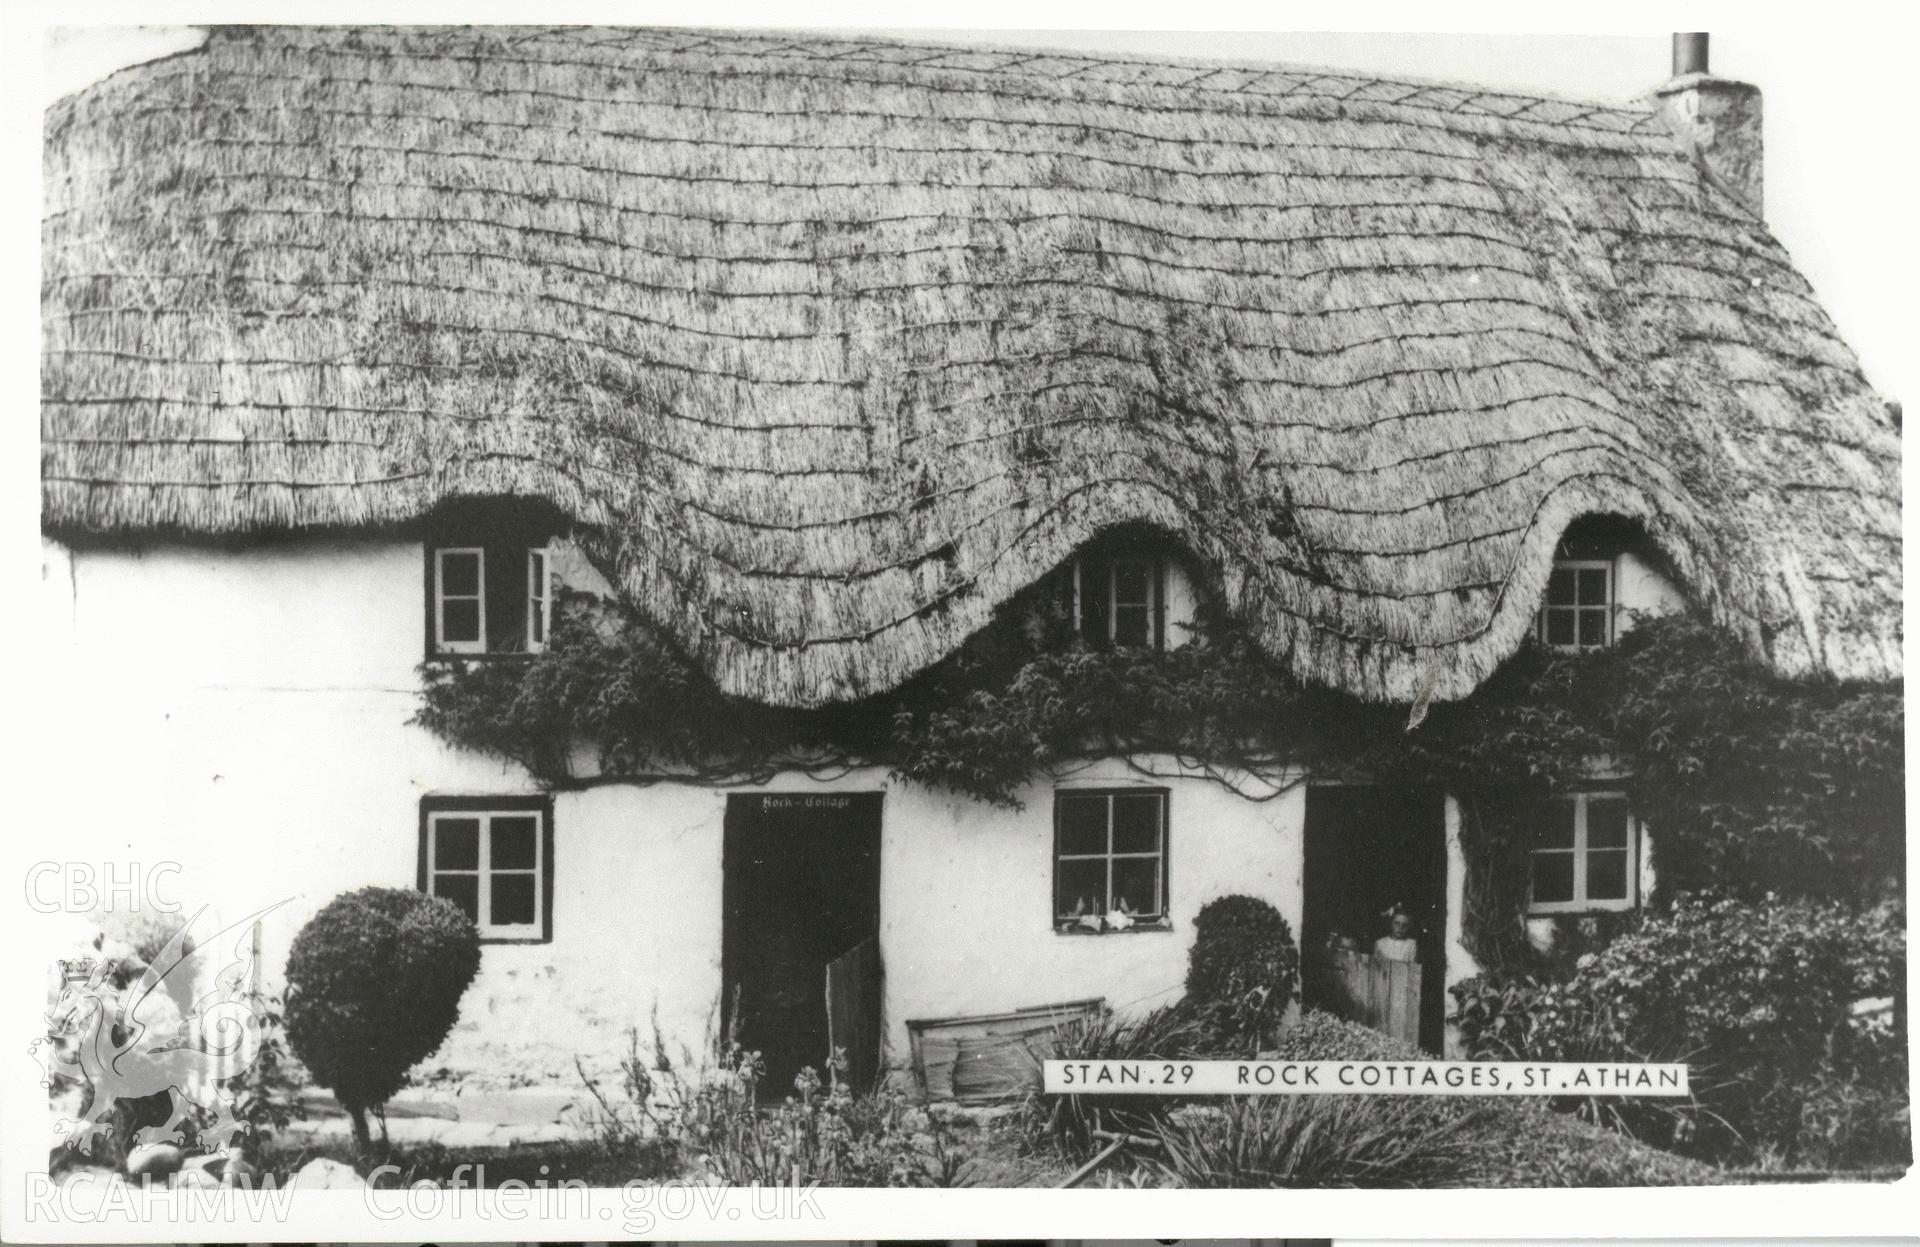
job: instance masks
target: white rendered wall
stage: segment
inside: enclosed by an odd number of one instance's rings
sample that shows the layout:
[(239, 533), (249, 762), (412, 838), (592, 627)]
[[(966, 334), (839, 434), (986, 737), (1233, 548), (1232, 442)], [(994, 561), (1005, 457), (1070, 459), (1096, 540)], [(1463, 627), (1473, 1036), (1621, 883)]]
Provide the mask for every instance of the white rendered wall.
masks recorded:
[(1176, 560), (1168, 560), (1163, 579), (1165, 644), (1169, 648), (1178, 648), (1193, 638), (1192, 626), (1197, 615), (1199, 600), (1198, 590), (1185, 568)]
[[(72, 794), (66, 823), (47, 838), (58, 861), (178, 863), (165, 897), (210, 910), (193, 928), (202, 934), (285, 900), (264, 922), (267, 980), (277, 987), (292, 934), (336, 894), (365, 884), (416, 885), (419, 801), (426, 795), (526, 795), (537, 789), (519, 768), (447, 748), (408, 720), (416, 710), (424, 635), (424, 551), (415, 540), (353, 539), (231, 549), (180, 545), (74, 551), (46, 542), (42, 613), (62, 697), (45, 736), (85, 746), (47, 751), (46, 779)], [(788, 776), (768, 786), (791, 791), (886, 791), (881, 891), (887, 1027), (896, 1060), (906, 1059), (904, 1020), (1095, 996), (1138, 1009), (1179, 995), (1196, 910), (1212, 897), (1238, 891), (1269, 898), (1298, 930), (1301, 914), (1303, 788), (1257, 804), (1196, 777), (1149, 781), (1115, 761), (1077, 772), (1070, 785), (1156, 783), (1171, 789), (1171, 931), (1060, 936), (1052, 928), (1052, 785), (1031, 785), (1018, 812), (889, 782), (882, 767), (823, 784)], [(555, 796), (553, 942), (489, 946), (453, 1037), (415, 1073), (430, 1081), (442, 1070), (474, 1084), (575, 1083), (574, 1055), (606, 1072), (636, 1026), (647, 1048), (656, 1016), (673, 1055), (706, 1049), (720, 997), (722, 790), (663, 785), (603, 787)], [(44, 916), (48, 957), (70, 953), (79, 918)], [(1183, 578), (1169, 577), (1168, 619), (1190, 617), (1192, 595)]]
[(917, 788), (897, 788), (888, 794), (882, 870), (882, 951), (887, 977), (887, 1025), (890, 1045), (900, 1060), (907, 1052), (906, 1020), (999, 1011), (1099, 996), (1118, 1009), (1138, 1012), (1181, 996), (1195, 914), (1209, 900), (1236, 892), (1265, 899), (1279, 909), (1298, 938), (1303, 912), (1304, 784), (1263, 803), (1248, 801), (1203, 778), (1144, 779), (1116, 760), (1096, 764), (1060, 783), (1060, 788), (1144, 785), (1169, 788), (1168, 887), (1172, 930), (1059, 935), (1053, 927), (1052, 784), (1034, 783), (1021, 793), (1026, 808), (1014, 811), (961, 802)]
[[(59, 859), (114, 863), (178, 861), (166, 897), (212, 910), (194, 925), (199, 934), (285, 900), (264, 924), (268, 980), (278, 985), (293, 932), (338, 893), (363, 885), (416, 886), (419, 801), (427, 795), (527, 795), (537, 789), (518, 768), (450, 749), (407, 721), (416, 709), (424, 641), (423, 556), (417, 541), (355, 540), (236, 550), (171, 546), (135, 552), (47, 549), (47, 617), (65, 672), (62, 729), (87, 742), (51, 778), (72, 793), (69, 821), (50, 840)], [(604, 1069), (623, 1046), (625, 1026), (640, 1025), (645, 1040), (655, 1008), (667, 1033), (698, 1046), (717, 1000), (720, 857), (716, 793), (605, 789), (556, 797), (554, 939), (550, 945), (488, 945), (454, 1037), (418, 1071), (485, 1072), (504, 1082), (574, 1080), (574, 1051)], [(49, 939), (69, 939), (78, 923), (48, 916)]]
[[(1446, 875), (1446, 899), (1445, 934), (1443, 948), (1445, 988), (1450, 991), (1455, 985), (1481, 973), (1483, 969), (1465, 946), (1465, 899), (1467, 864), (1461, 837), (1462, 811), (1457, 797), (1449, 793), (1444, 800)], [(1445, 1026), (1444, 1055), (1455, 1058), (1460, 1054), (1460, 1041), (1456, 1026), (1450, 1023)], [(1453, 1001), (1449, 995), (1445, 1011), (1450, 1015), (1453, 1011)]]
[[(62, 697), (42, 737), (82, 746), (44, 750), (43, 774), (72, 795), (66, 823), (47, 838), (59, 860), (182, 864), (167, 886), (189, 908), (211, 906), (198, 931), (286, 900), (266, 921), (267, 967), (277, 981), (292, 933), (335, 894), (364, 884), (415, 885), (419, 802), (424, 795), (525, 795), (536, 788), (518, 768), (450, 749), (407, 721), (416, 709), (424, 623), (423, 549), (414, 541), (364, 538), (227, 549), (180, 545), (74, 552), (46, 542), (42, 613)], [(866, 770), (825, 786), (795, 777), (777, 785), (790, 790), (885, 790), (881, 946), (888, 971), (887, 1030), (895, 1059), (905, 1059), (907, 1019), (984, 1012), (1091, 996), (1136, 1009), (1177, 997), (1198, 907), (1230, 891), (1266, 897), (1300, 930), (1304, 789), (1250, 803), (1201, 778), (1146, 779), (1115, 760), (1076, 773), (1067, 785), (1164, 784), (1170, 791), (1171, 931), (1059, 936), (1051, 926), (1051, 784), (1030, 785), (1017, 812), (888, 782), (884, 769)], [(703, 1048), (718, 1015), (723, 792), (665, 784), (651, 788), (608, 787), (556, 797), (554, 939), (550, 945), (489, 945), (454, 1038), (426, 1067), (502, 1080), (568, 1081), (576, 1051), (605, 1070), (635, 1025), (649, 1041), (656, 1013), (673, 1051)], [(1643, 562), (1621, 558), (1620, 605), (1631, 610), (1672, 608), (1680, 595)], [(1170, 643), (1180, 642), (1196, 596), (1177, 568), (1166, 580)], [(1449, 928), (1449, 983), (1471, 972), (1456, 931)], [(50, 955), (60, 955), (76, 924), (47, 915)], [(1449, 811), (1450, 892), (1458, 893), (1457, 811)]]
[(1615, 560), (1616, 600), (1616, 633), (1624, 633), (1633, 627), (1637, 616), (1664, 614), (1684, 609), (1685, 599), (1679, 588), (1644, 557), (1630, 551), (1619, 554)]

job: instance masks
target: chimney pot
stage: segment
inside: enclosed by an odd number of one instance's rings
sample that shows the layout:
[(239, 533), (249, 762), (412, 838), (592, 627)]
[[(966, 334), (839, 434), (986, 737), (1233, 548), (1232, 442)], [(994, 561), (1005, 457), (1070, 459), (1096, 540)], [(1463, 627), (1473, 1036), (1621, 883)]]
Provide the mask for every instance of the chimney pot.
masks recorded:
[(1675, 33), (1672, 38), (1673, 76), (1677, 78), (1694, 74), (1707, 74), (1709, 70), (1709, 35), (1703, 32)]

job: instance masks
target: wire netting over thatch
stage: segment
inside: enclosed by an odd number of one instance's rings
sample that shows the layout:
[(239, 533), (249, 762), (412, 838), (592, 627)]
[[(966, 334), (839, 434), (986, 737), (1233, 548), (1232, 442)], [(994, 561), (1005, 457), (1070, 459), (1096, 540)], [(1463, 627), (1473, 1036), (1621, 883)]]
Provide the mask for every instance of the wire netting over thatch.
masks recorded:
[(845, 39), (640, 30), (224, 28), (198, 50), (120, 73), (49, 111), (44, 285), (43, 518), (53, 533), (231, 532), (404, 523), (453, 495), (538, 495), (584, 523), (594, 556), (733, 693), (808, 704), (886, 689), (951, 650), (1002, 602), (1100, 530), (1130, 520), (1166, 528), (1216, 571), (1224, 600), (1303, 676), (1377, 698), (1464, 694), (1521, 642), (1562, 529), (1583, 512), (1637, 517), (1695, 597), (1791, 671), (1897, 672), (1900, 544), (1896, 433), (1810, 289), (1763, 226), (1708, 183), (1650, 103), (1597, 104), (1275, 67), (1185, 65)]

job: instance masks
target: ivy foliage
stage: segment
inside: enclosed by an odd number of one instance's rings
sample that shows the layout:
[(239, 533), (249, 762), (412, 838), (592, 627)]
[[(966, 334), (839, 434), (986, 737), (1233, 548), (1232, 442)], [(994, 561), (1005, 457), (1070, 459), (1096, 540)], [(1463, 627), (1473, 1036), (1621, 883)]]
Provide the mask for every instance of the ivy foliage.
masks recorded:
[(1504, 910), (1524, 883), (1531, 803), (1605, 770), (1658, 832), (1662, 881), (1750, 894), (1881, 896), (1903, 877), (1904, 728), (1900, 685), (1780, 679), (1708, 622), (1683, 614), (1644, 620), (1613, 649), (1574, 656), (1527, 646), (1463, 702), (1437, 704), (1410, 730), (1408, 707), (1367, 704), (1330, 690), (1304, 687), (1230, 621), (1201, 624), (1188, 644), (1166, 651), (1089, 648), (1072, 637), (1051, 597), (1036, 590), (944, 662), (886, 696), (813, 710), (781, 709), (723, 695), (686, 655), (626, 607), (572, 594), (563, 600), (549, 648), (528, 660), (426, 663), (422, 706), (415, 719), (452, 744), (516, 761), (552, 788), (675, 780), (713, 784), (761, 782), (784, 770), (828, 774), (861, 764), (889, 765), (899, 777), (1000, 805), (1017, 805), (1023, 786), (1097, 756), (1121, 756), (1144, 770), (1167, 757), (1255, 797), (1284, 790), (1303, 774), (1442, 787), (1461, 797), (1478, 857), (1488, 865), (1482, 900)]

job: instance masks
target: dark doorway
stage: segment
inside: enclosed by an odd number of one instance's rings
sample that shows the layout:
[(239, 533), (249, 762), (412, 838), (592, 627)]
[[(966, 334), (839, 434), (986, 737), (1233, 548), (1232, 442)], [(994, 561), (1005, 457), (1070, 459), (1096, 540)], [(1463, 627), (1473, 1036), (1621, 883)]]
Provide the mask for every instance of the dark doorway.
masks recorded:
[(1419, 1046), (1436, 1054), (1443, 1050), (1445, 1009), (1446, 853), (1443, 794), (1430, 790), (1366, 786), (1313, 786), (1307, 793), (1302, 942), (1304, 1004), (1337, 1012), (1347, 1012), (1339, 983), (1328, 971), (1330, 945), (1370, 952), (1389, 927), (1387, 911), (1400, 904), (1412, 912), (1420, 966)]
[[(794, 1076), (809, 1065), (824, 1079), (830, 1050), (827, 965), (878, 939), (882, 794), (774, 794), (729, 794), (723, 831), (723, 1022), (746, 1049), (761, 1051), (767, 1068), (762, 1095), (775, 1102), (792, 1092)], [(865, 1068), (850, 1072), (863, 1081), (873, 1077), (880, 1037), (878, 962), (873, 958), (875, 981), (865, 984), (851, 1017), (841, 1009), (840, 1031), (830, 1043), (848, 1049)]]

